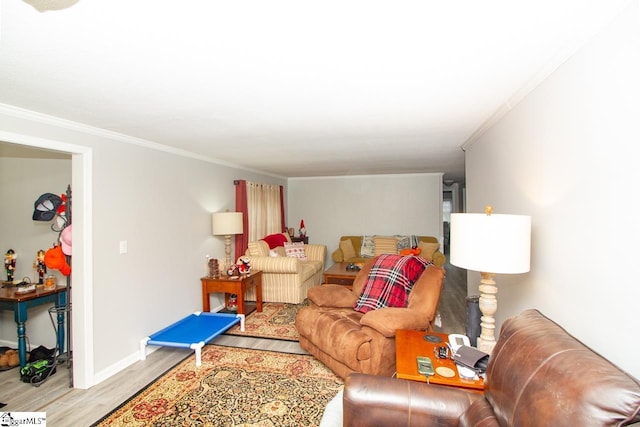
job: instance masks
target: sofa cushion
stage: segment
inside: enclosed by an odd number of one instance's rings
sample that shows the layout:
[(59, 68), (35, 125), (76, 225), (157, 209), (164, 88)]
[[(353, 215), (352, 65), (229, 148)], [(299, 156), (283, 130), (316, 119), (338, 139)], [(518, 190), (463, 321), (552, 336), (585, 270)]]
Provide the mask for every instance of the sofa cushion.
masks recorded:
[(250, 242), (248, 244), (249, 255), (253, 257), (265, 256), (269, 256), (269, 248), (267, 243), (262, 240)]
[(342, 251), (344, 260), (348, 260), (356, 257), (356, 254), (355, 249), (351, 240), (352, 239), (344, 239), (346, 240), (341, 240), (339, 244), (339, 247)]
[(399, 252), (404, 249), (411, 248), (412, 246), (412, 238), (411, 236), (401, 235), (396, 235), (395, 237), (397, 240), (397, 251)]
[[(360, 361), (370, 359), (372, 354), (371, 343), (372, 337), (364, 331), (360, 324), (361, 313), (353, 311), (326, 311), (318, 308), (304, 307), (298, 313), (295, 324), (300, 327), (300, 334), (307, 337), (313, 336), (315, 345), (333, 358), (340, 361), (354, 371), (360, 371)], [(317, 331), (325, 331), (325, 333), (317, 333)]]
[(357, 300), (357, 296), (343, 285), (331, 284), (326, 284), (319, 286), (315, 286), (309, 289), (307, 293), (308, 300), (319, 307), (342, 308), (352, 308)]
[(288, 242), (284, 244), (285, 253), (287, 257), (291, 257), (298, 258), (302, 260), (308, 260), (304, 249), (304, 245), (302, 242), (298, 242), (290, 243)]
[(428, 260), (432, 260), (433, 258), (433, 254), (437, 251), (439, 247), (439, 243), (435, 243), (420, 241), (418, 244), (418, 248), (422, 249), (420, 255), (424, 258)]
[(374, 236), (374, 256), (378, 256), (384, 254), (398, 254), (398, 240), (394, 237), (390, 237)]
[(373, 264), (358, 300), (354, 306), (354, 310), (364, 313), (384, 307), (406, 307), (410, 291), (416, 281), (429, 263), (421, 257), (393, 255), (385, 254), (378, 257)]
[(374, 236), (363, 236), (362, 239), (362, 245), (360, 249), (360, 256), (363, 257), (373, 257), (375, 251)]

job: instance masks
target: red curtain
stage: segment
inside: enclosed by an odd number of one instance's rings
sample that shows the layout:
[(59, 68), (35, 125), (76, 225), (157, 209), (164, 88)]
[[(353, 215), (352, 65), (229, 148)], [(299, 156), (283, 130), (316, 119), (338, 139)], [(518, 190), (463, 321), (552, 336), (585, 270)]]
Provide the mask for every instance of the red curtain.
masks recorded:
[(244, 234), (235, 235), (235, 258), (236, 260), (245, 253), (248, 247), (248, 220), (247, 199), (246, 180), (240, 180), (234, 181), (236, 197), (236, 212), (243, 212), (243, 230), (245, 230)]

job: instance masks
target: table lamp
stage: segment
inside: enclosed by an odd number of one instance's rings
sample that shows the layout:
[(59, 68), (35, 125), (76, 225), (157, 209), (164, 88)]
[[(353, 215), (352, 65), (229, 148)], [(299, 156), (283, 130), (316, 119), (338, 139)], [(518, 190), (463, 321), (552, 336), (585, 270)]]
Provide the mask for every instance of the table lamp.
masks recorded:
[(531, 217), (520, 215), (496, 215), (492, 213), (492, 207), (486, 206), (484, 214), (451, 214), (450, 261), (453, 265), (470, 270), (479, 271), (482, 277), (479, 287), (480, 294), (479, 307), (482, 314), (481, 321), (481, 333), (477, 343), (478, 349), (490, 354), (496, 342), (495, 335), (495, 320), (494, 316), (497, 310), (497, 287), (494, 278), (495, 274), (517, 274), (529, 272), (530, 266), (530, 255)]
[(225, 255), (226, 255), (224, 268), (225, 272), (231, 265), (231, 236), (234, 235), (243, 233), (243, 216), (242, 212), (228, 212), (212, 213), (212, 235), (222, 235), (225, 239)]

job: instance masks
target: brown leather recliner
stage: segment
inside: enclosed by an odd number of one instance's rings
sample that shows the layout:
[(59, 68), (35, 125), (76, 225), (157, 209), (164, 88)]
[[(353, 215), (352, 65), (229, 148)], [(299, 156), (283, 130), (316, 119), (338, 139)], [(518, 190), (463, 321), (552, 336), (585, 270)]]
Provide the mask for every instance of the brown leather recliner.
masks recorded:
[(485, 396), (462, 389), (391, 378), (355, 374), (348, 377), (345, 383), (343, 399), (343, 421), (345, 426), (371, 426), (375, 425), (396, 426), (524, 426), (621, 426), (640, 421), (640, 382), (591, 350), (536, 310), (528, 310), (504, 323), (497, 344), (492, 353), (487, 371)]
[(385, 307), (364, 314), (354, 310), (353, 306), (360, 295), (372, 266), (377, 258), (373, 258), (365, 264), (354, 280), (352, 290), (341, 285), (325, 284), (311, 288), (308, 292), (309, 306), (301, 309), (296, 316), (295, 324), (300, 336), (300, 346), (321, 361), (341, 377), (346, 378), (351, 372), (357, 372), (390, 376), (395, 372), (395, 330), (400, 329), (431, 330), (436, 314), (445, 272), (441, 267), (431, 265), (426, 268), (412, 287), (406, 308)]

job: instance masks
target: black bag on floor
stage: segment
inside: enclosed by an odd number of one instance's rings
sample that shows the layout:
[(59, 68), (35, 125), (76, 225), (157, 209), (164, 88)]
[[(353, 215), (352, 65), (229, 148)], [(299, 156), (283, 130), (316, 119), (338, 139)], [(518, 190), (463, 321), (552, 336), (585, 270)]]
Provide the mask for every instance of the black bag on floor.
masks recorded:
[(55, 359), (42, 359), (27, 363), (24, 367), (20, 369), (20, 378), (22, 382), (33, 384), (39, 383), (56, 373)]
[(31, 351), (28, 360), (29, 362), (36, 361), (44, 359), (53, 359), (56, 353), (56, 349), (49, 349), (41, 345)]

